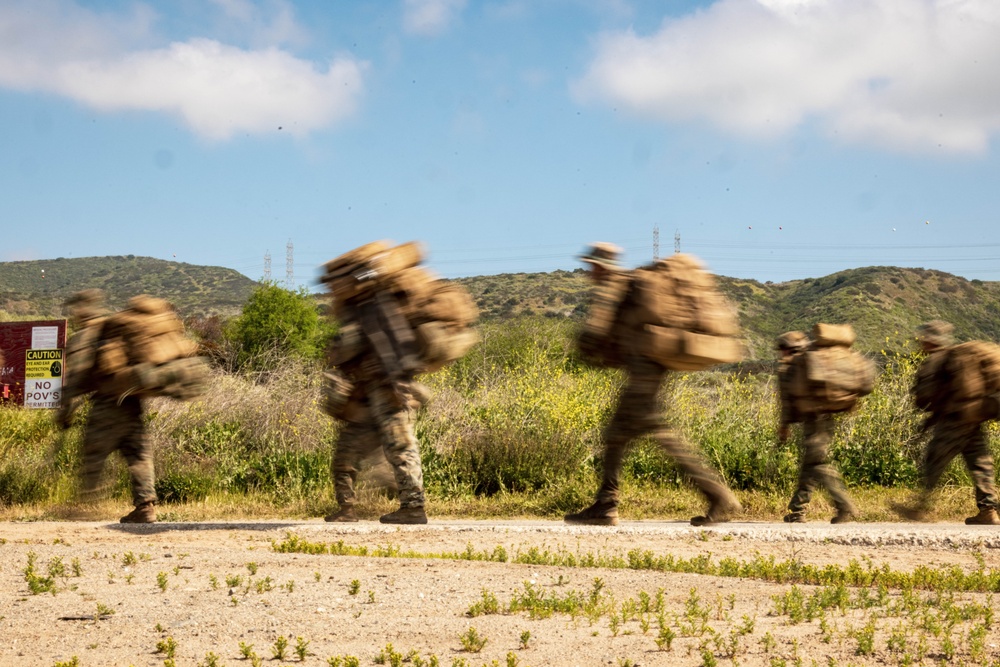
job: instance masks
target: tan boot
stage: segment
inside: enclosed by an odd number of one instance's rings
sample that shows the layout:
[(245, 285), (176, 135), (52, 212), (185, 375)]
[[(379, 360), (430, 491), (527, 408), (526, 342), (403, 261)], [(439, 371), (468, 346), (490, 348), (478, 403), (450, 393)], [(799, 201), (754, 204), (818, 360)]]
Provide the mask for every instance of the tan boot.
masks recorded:
[(120, 523), (152, 523), (156, 522), (155, 505), (155, 501), (149, 501), (136, 506), (134, 510), (128, 514), (120, 518)]
[(340, 507), (338, 511), (332, 512), (323, 518), (327, 522), (358, 522), (359, 520), (354, 510), (353, 505), (345, 505)]
[(379, 522), (386, 524), (426, 524), (428, 520), (423, 506), (416, 507), (402, 507), (391, 513), (380, 517)]
[(839, 507), (836, 515), (831, 520), (831, 524), (838, 524), (852, 522), (854, 521), (857, 515), (856, 509), (852, 506)]
[(705, 515), (696, 516), (691, 518), (690, 523), (694, 526), (708, 526), (730, 521), (731, 515), (742, 511), (742, 506), (734, 495), (730, 493), (726, 496), (718, 498), (710, 498), (710, 503), (709, 508)]
[(974, 516), (965, 519), (965, 524), (970, 525), (1000, 525), (1000, 518), (995, 508), (982, 508), (978, 514)]
[(617, 503), (609, 502), (595, 502), (594, 504), (578, 512), (565, 515), (564, 521), (570, 524), (589, 525), (612, 526), (617, 525), (618, 521), (618, 514)]
[(900, 503), (893, 503), (890, 508), (903, 518), (911, 521), (922, 522), (927, 522), (929, 519), (929, 513), (922, 505), (911, 506)]

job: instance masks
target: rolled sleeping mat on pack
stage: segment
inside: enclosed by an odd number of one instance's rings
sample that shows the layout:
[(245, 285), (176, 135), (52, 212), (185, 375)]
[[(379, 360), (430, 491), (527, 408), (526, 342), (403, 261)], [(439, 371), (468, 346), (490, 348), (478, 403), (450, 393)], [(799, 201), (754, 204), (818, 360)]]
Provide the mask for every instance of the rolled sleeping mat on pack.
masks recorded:
[(635, 348), (641, 354), (659, 363), (670, 370), (683, 371), (701, 370), (717, 365), (742, 361), (746, 352), (744, 345), (737, 339), (731, 337), (702, 334), (676, 328), (647, 325), (635, 333)]
[(816, 323), (812, 330), (812, 338), (814, 347), (831, 347), (835, 346), (850, 347), (856, 341), (856, 335), (853, 327), (849, 324), (840, 324)]

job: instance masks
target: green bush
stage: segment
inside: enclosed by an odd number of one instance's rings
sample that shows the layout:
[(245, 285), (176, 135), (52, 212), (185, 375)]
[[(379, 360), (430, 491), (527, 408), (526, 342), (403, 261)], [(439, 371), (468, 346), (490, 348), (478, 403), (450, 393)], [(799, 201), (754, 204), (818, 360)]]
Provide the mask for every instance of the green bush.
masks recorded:
[(310, 359), (320, 359), (328, 341), (334, 332), (334, 327), (320, 316), (315, 298), (304, 287), (294, 292), (283, 288), (272, 282), (265, 282), (258, 287), (243, 306), (242, 313), (227, 325), (225, 336), (235, 350), (235, 369), (257, 373), (274, 370), (288, 356)]

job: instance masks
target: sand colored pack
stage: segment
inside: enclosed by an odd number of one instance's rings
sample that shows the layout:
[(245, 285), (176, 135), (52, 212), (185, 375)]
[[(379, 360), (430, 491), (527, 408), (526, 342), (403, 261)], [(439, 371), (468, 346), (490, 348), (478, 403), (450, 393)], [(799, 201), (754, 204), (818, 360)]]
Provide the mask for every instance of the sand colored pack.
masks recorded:
[(129, 300), (127, 308), (109, 316), (102, 322), (96, 357), (95, 367), (101, 377), (101, 390), (117, 394), (139, 394), (147, 396), (165, 396), (187, 401), (203, 393), (208, 374), (207, 364), (203, 358), (197, 357), (198, 345), (185, 336), (183, 324), (169, 303), (162, 299), (141, 295)]
[(990, 342), (980, 341), (971, 341), (951, 347), (944, 362), (944, 371), (951, 377), (950, 392), (953, 400), (961, 401), (982, 398), (1000, 393), (1000, 346)]
[(328, 361), (335, 366), (343, 364), (367, 349), (373, 349), (390, 375), (402, 376), (435, 371), (461, 358), (480, 338), (472, 326), (478, 317), (478, 310), (467, 290), (455, 283), (440, 279), (418, 264), (425, 258), (420, 244), (412, 242), (396, 246), (387, 241), (377, 241), (351, 251), (327, 263), (323, 280), (333, 296), (335, 315), (346, 325), (328, 353)]
[(859, 398), (872, 392), (875, 378), (875, 363), (850, 347), (856, 338), (852, 326), (846, 325), (816, 324), (812, 332), (813, 343), (810, 348), (796, 355), (791, 362), (789, 388), (796, 410), (803, 414), (832, 413), (848, 411), (855, 407)]
[(704, 269), (700, 261), (691, 255), (677, 253), (670, 257), (621, 275), (626, 277), (627, 284), (612, 280), (596, 289), (591, 301), (595, 311), (588, 316), (581, 339), (581, 352), (585, 343), (598, 354), (604, 347), (616, 351), (619, 357), (627, 353), (635, 353), (651, 359), (672, 370), (701, 370), (715, 365), (740, 361), (744, 355), (744, 347), (737, 338), (739, 327), (735, 313), (718, 290), (714, 276)]

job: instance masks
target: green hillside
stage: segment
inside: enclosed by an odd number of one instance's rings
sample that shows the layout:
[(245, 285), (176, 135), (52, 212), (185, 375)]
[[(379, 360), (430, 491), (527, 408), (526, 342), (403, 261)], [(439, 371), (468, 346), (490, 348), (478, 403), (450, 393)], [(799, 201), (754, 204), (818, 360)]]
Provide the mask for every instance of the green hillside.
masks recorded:
[(182, 315), (207, 314), (233, 315), (237, 313), (257, 283), (235, 270), (219, 267), (201, 266), (130, 255), (10, 262), (0, 262), (0, 308), (14, 315), (58, 315), (63, 300), (76, 291), (86, 288), (99, 288), (105, 291), (111, 306), (121, 307), (133, 295), (146, 293), (170, 300)]
[[(1000, 282), (971, 281), (936, 270), (889, 267), (869, 267), (839, 272), (825, 277), (776, 283), (720, 277), (719, 285), (737, 309), (752, 358), (770, 358), (773, 339), (787, 329), (809, 329), (815, 322), (852, 323), (859, 334), (859, 348), (871, 352), (905, 347), (918, 323), (939, 317), (955, 324), (958, 338), (1000, 340)], [(96, 287), (106, 290), (112, 306), (121, 306), (132, 294), (147, 293), (171, 300), (183, 315), (208, 314), (235, 315), (257, 284), (234, 270), (131, 256), (117, 256), (0, 263), (0, 310), (15, 316), (33, 315), (56, 316), (64, 299), (79, 288)], [(463, 278), (456, 281), (471, 290), (484, 319), (503, 319), (525, 315), (540, 315), (557, 318), (582, 318), (590, 286), (586, 273), (581, 270), (507, 274)]]
[[(904, 348), (918, 323), (937, 318), (948, 320), (955, 325), (958, 339), (1000, 339), (1000, 282), (969, 281), (941, 271), (892, 267), (867, 267), (843, 271), (820, 278), (774, 283), (724, 277), (719, 278), (720, 287), (738, 310), (743, 331), (753, 357), (768, 357), (776, 335), (791, 329), (808, 330), (815, 322), (852, 323), (858, 334), (860, 348), (869, 351)], [(557, 317), (580, 317), (585, 307), (589, 284), (585, 272), (578, 270), (535, 274), (506, 274), (459, 279), (476, 299), (484, 318), (500, 318), (523, 314), (539, 314)]]

